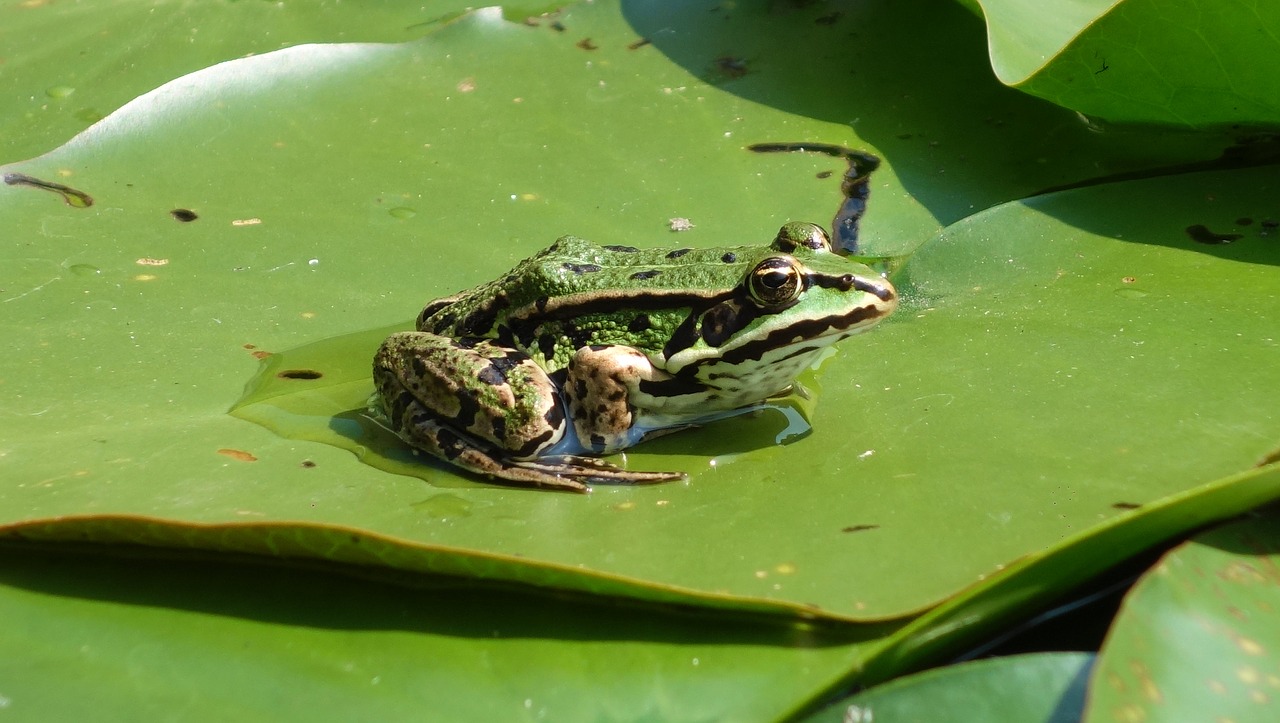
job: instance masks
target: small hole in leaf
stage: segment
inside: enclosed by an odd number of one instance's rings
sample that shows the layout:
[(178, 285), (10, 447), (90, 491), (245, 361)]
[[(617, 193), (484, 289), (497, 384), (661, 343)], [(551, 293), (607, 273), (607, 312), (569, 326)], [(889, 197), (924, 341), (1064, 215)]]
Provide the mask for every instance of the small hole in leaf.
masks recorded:
[(320, 371), (309, 369), (290, 369), (281, 371), (277, 375), (279, 378), (305, 380), (312, 380), (321, 378), (324, 374)]

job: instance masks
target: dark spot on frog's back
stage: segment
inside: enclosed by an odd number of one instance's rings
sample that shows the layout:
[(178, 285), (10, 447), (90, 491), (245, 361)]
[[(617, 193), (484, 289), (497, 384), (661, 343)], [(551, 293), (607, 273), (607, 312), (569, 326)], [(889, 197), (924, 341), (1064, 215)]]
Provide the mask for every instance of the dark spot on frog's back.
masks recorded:
[(720, 259), (725, 263), (732, 263), (736, 262), (737, 258), (735, 254), (731, 252), (726, 252)]
[(640, 250), (635, 247), (623, 245), (606, 245), (602, 247), (606, 250), (621, 253), (636, 253)]
[(568, 262), (564, 262), (561, 266), (565, 269), (579, 275), (589, 273), (599, 272), (602, 268), (598, 265), (594, 264), (576, 264)]
[(671, 251), (666, 254), (666, 258), (671, 259), (677, 259), (689, 253), (692, 249), (690, 248), (682, 248)]
[(544, 359), (549, 360), (553, 358), (555, 354), (556, 342), (555, 336), (551, 334), (546, 334), (538, 337), (538, 348)]
[(662, 274), (661, 270), (648, 270), (646, 271), (641, 271), (631, 274), (629, 278), (631, 280), (645, 280), (654, 278)]
[(645, 314), (638, 314), (628, 323), (628, 331), (634, 333), (642, 332), (651, 328), (652, 324), (651, 318)]

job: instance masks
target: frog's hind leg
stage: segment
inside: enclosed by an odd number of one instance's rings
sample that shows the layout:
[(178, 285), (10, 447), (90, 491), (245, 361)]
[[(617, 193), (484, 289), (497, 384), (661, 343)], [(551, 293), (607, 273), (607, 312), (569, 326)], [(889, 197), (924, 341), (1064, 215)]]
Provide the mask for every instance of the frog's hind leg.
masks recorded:
[(400, 422), (393, 421), (402, 439), (416, 449), (480, 475), (529, 486), (535, 486), (581, 493), (591, 492), (589, 485), (575, 479), (528, 468), (529, 463), (506, 461), (490, 447), (464, 434), (460, 434), (439, 421), (417, 401), (413, 400), (407, 403), (401, 413)]
[(399, 435), (412, 446), (467, 470), (499, 480), (524, 485), (589, 494), (591, 482), (608, 483), (649, 484), (684, 479), (684, 473), (630, 471), (622, 469), (602, 460), (574, 455), (554, 455), (531, 460), (507, 460), (479, 441), (457, 433), (439, 422), (416, 401), (411, 401), (403, 412), (404, 416)]
[(552, 453), (553, 448), (563, 439), (567, 428), (559, 388), (526, 354), (479, 339), (455, 339), (426, 332), (405, 332), (391, 335), (376, 354), (373, 373), (378, 392), (377, 403), (391, 430), (413, 447), (472, 472), (517, 484), (588, 493), (590, 482), (649, 483), (684, 478), (678, 473), (626, 471), (601, 460)]

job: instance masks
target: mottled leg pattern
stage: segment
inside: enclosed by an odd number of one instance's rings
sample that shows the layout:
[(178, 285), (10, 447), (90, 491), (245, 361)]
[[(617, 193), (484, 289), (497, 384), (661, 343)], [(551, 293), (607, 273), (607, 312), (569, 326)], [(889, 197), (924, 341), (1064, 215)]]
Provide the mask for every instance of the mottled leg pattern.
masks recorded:
[(574, 430), (583, 446), (597, 454), (611, 453), (635, 444), (644, 437), (657, 436), (652, 432), (642, 435), (634, 429), (636, 420), (635, 409), (631, 400), (642, 381), (668, 381), (671, 377), (665, 372), (654, 368), (647, 356), (635, 349), (624, 346), (594, 346), (579, 348), (568, 364), (564, 392)]
[(424, 332), (406, 332), (389, 336), (374, 358), (374, 376), (381, 406), (393, 431), (414, 447), (473, 472), (522, 484), (587, 492), (589, 481), (656, 482), (674, 478), (668, 473), (627, 472), (600, 460), (565, 455), (540, 456), (559, 441), (566, 429), (558, 388), (527, 355), (483, 340), (453, 339)]
[(530, 358), (519, 352), (505, 349), (484, 340), (458, 340), (423, 332), (403, 332), (387, 338), (375, 358), (375, 382), (394, 427), (403, 428), (426, 420), (406, 418), (409, 402), (418, 401), (423, 412), (442, 425), (489, 444), (515, 458), (530, 458), (559, 441), (563, 428), (563, 412), (555, 385)]

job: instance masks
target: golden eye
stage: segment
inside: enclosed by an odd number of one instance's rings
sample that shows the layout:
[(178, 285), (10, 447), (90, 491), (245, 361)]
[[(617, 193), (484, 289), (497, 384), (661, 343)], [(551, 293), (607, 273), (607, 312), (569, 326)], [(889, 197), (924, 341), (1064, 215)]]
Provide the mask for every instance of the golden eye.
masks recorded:
[(793, 259), (779, 256), (766, 259), (756, 266), (750, 273), (747, 280), (748, 289), (753, 299), (764, 306), (777, 306), (791, 303), (798, 298), (803, 288), (803, 281), (801, 273)]

